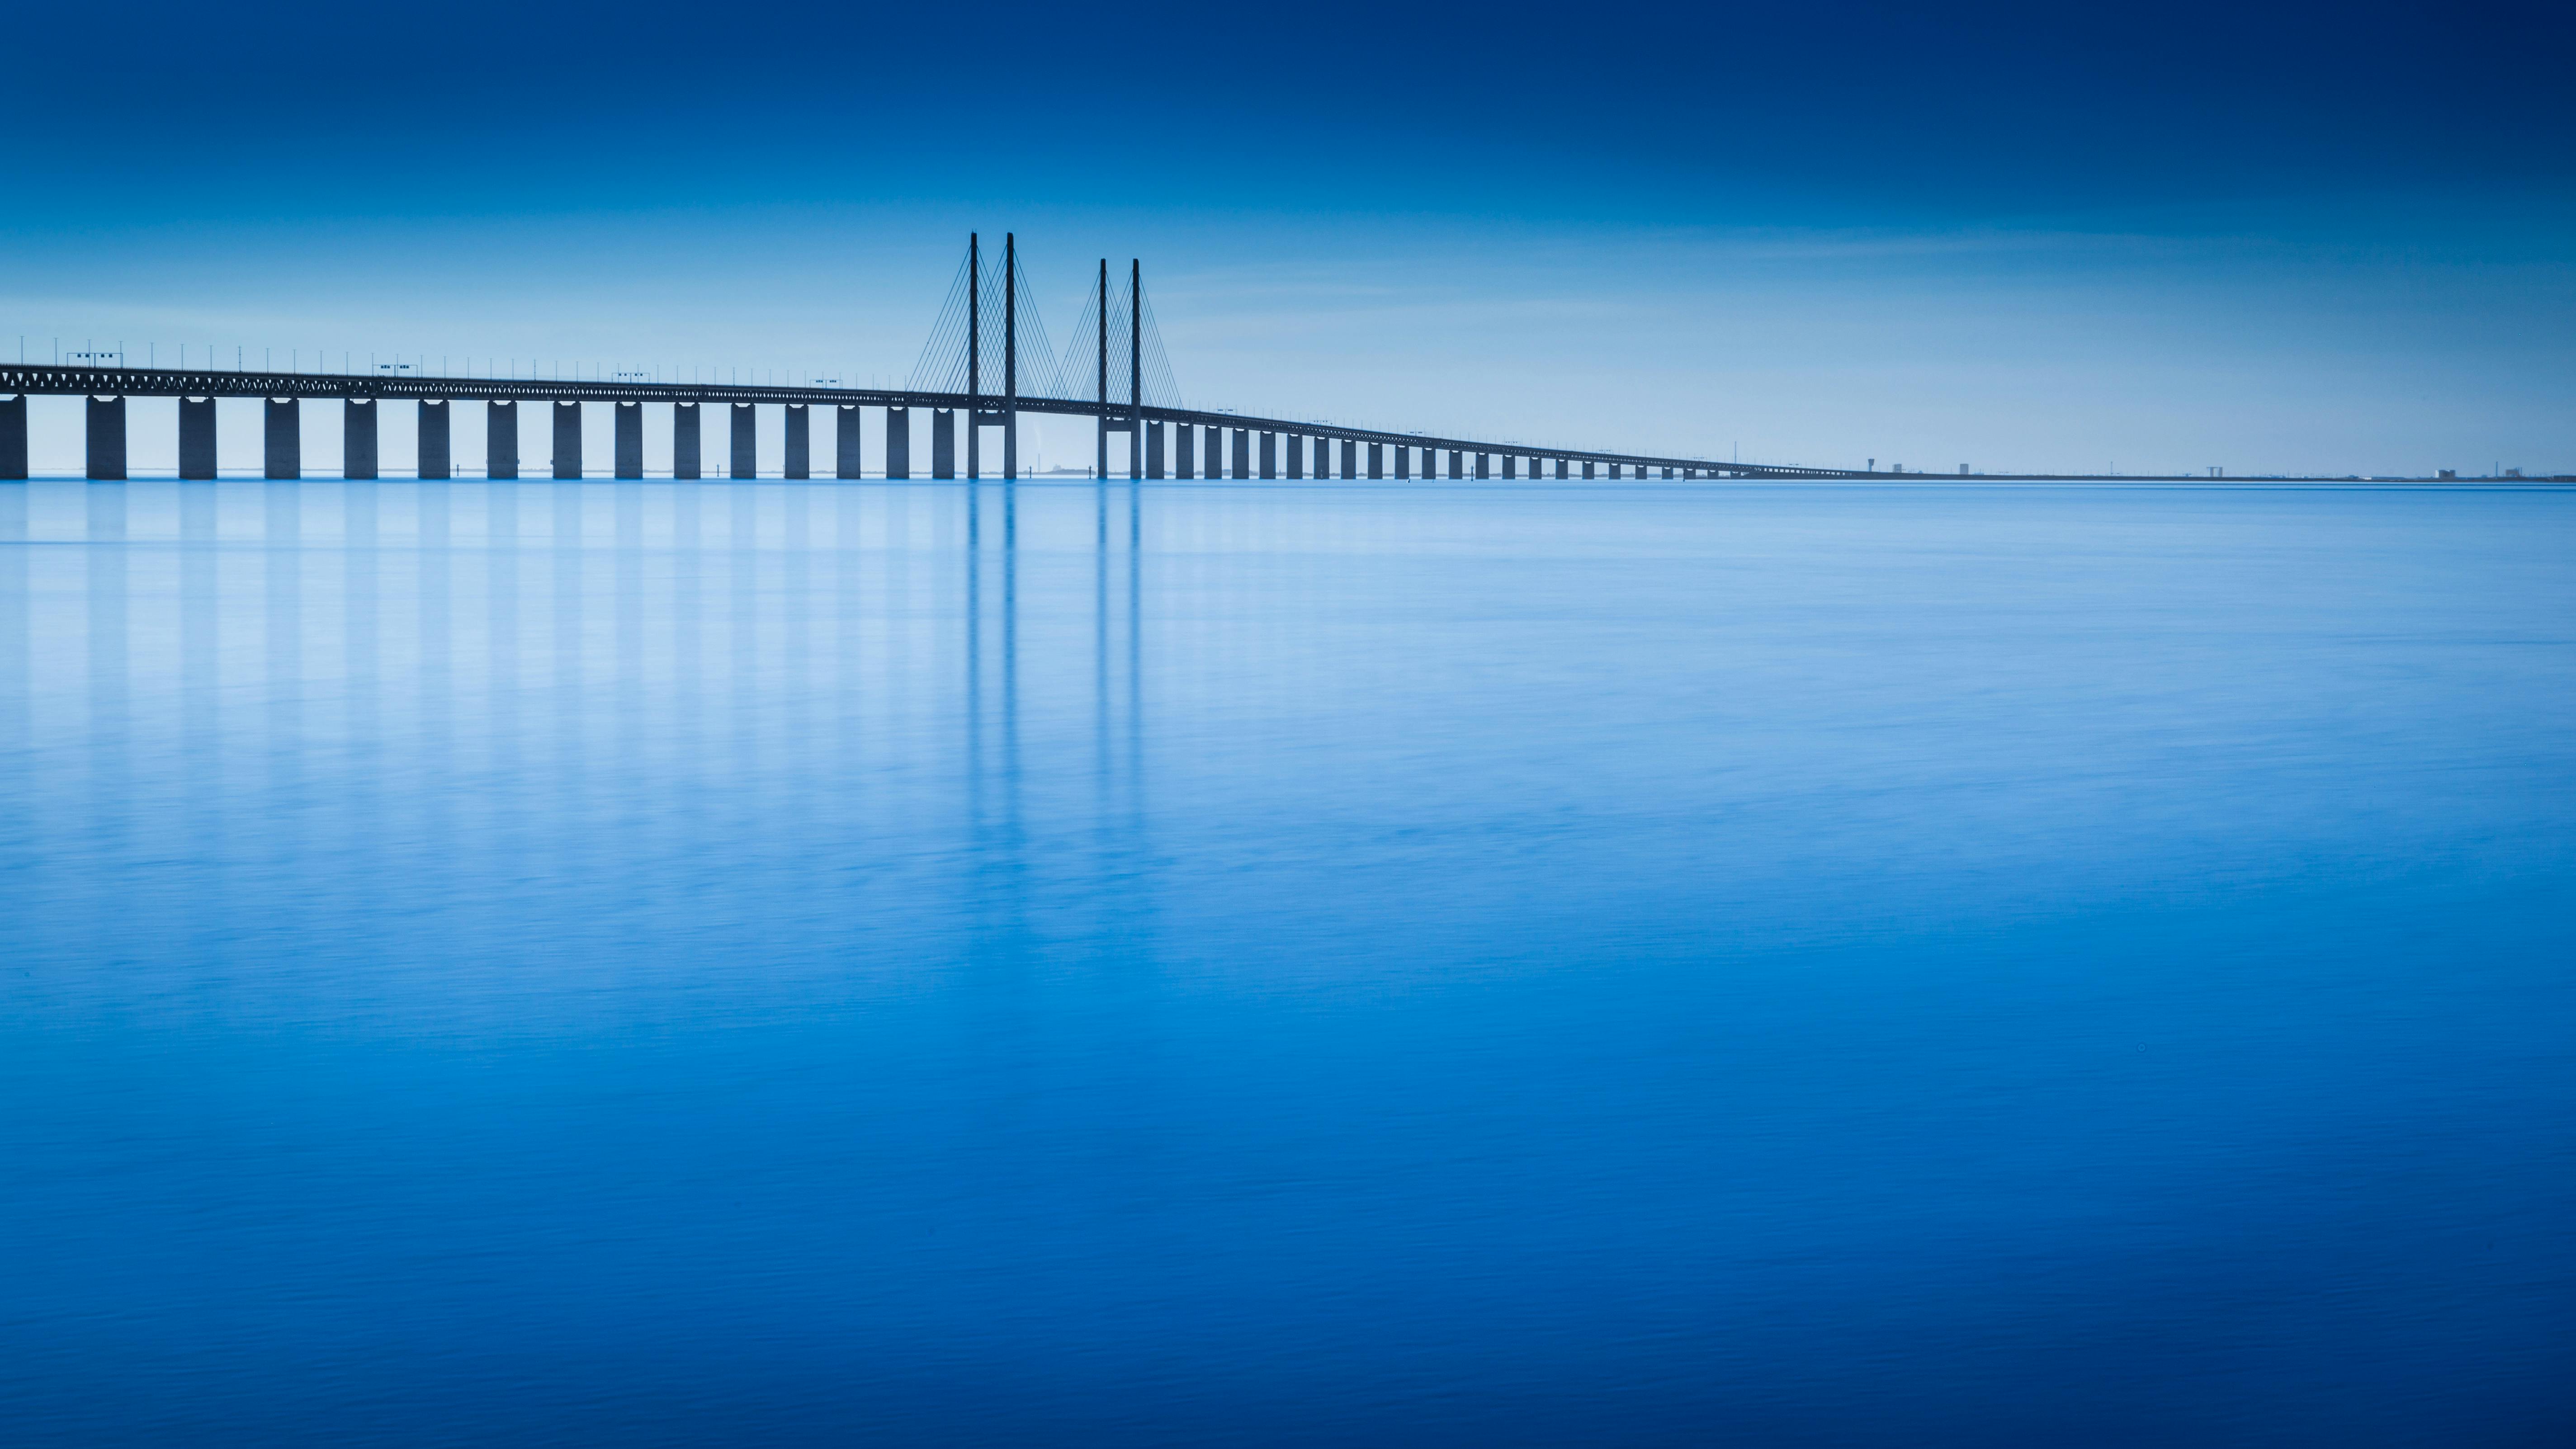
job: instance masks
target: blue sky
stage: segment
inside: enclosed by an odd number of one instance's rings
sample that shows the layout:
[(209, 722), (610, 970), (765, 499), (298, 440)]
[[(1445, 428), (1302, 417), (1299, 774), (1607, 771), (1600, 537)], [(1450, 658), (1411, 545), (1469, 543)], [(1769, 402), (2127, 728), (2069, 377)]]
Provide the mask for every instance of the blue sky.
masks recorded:
[(1573, 11), (1381, 7), (872, 10), (864, 7), (444, 6), (435, 11), (150, 6), (23, 15), (0, 266), (0, 330), (31, 340), (177, 346), (763, 367), (892, 380), (909, 371), (968, 229), (1016, 230), (1051, 321), (1069, 327), (1096, 258), (1142, 256), (1181, 385), (1192, 403), (1379, 425), (1769, 460), (1956, 468), (2282, 471), (2576, 470), (2576, 127), (2559, 101), (2576, 37), (2562, 11), (2537, 5), (1591, 7)]

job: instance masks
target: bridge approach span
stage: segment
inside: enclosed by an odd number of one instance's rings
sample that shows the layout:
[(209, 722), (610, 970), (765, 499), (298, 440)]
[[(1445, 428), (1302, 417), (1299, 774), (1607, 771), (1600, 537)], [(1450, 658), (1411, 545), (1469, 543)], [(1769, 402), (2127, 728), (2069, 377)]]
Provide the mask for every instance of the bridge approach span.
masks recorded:
[[(578, 405), (662, 403), (685, 407), (891, 410), (885, 426), (919, 408), (933, 414), (931, 477), (954, 476), (952, 419), (963, 413), (982, 426), (1012, 427), (1019, 412), (1092, 418), (1143, 443), (1129, 448), (1132, 477), (1545, 477), (1639, 477), (1838, 478), (1871, 476), (1851, 470), (1726, 462), (1354, 428), (1336, 424), (1107, 400), (808, 385), (483, 378), (0, 363), (0, 477), (26, 477), (26, 396), (75, 395), (90, 398), (88, 476), (109, 479), (124, 474), (124, 399), (137, 397), (181, 399), (181, 476), (212, 476), (214, 412), (189, 400), (229, 397), (267, 400), (266, 473), (273, 478), (301, 476), (301, 460), (289, 440), (295, 403), (336, 400), (353, 408), (348, 477), (375, 477), (373, 404), (398, 401), (557, 405), (556, 476), (586, 476), (575, 457), (566, 473), (564, 407), (572, 407), (572, 447), (578, 452)], [(640, 440), (629, 457), (630, 416), (620, 416), (615, 477), (640, 477)], [(447, 419), (441, 418), (437, 459), (424, 442), (421, 477), (447, 477)], [(792, 412), (784, 477), (808, 476), (810, 464), (796, 456), (805, 432)], [(886, 462), (889, 476), (910, 477), (908, 439)], [(733, 456), (739, 461), (747, 429), (737, 413)], [(854, 452), (855, 419), (835, 435)], [(495, 476), (517, 476), (515, 454)], [(842, 459), (839, 476), (857, 476)]]

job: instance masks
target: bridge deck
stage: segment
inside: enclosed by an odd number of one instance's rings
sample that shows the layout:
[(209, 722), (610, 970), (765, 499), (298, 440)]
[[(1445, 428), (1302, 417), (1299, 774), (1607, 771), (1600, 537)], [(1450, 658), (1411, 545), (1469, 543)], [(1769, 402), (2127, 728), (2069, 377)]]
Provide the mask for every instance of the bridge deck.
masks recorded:
[(787, 404), (993, 411), (1014, 405), (1019, 412), (1125, 420), (1137, 412), (1150, 421), (1287, 434), (1416, 448), (1630, 467), (1683, 469), (1743, 477), (1839, 478), (1872, 476), (1838, 469), (1735, 463), (1374, 430), (1237, 413), (1063, 399), (858, 388), (751, 384), (667, 383), (354, 375), (290, 372), (98, 367), (48, 364), (0, 364), (0, 398), (10, 394), (459, 401), (658, 402), (711, 404)]

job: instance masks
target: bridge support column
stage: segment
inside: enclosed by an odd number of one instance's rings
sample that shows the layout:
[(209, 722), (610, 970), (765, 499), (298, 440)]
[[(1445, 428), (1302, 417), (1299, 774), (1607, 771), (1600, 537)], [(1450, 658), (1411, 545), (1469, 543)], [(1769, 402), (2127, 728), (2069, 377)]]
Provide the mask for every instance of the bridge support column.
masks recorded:
[(853, 403), (836, 406), (835, 455), (835, 477), (842, 479), (857, 479), (862, 477), (863, 453), (862, 409)]
[(300, 479), (300, 413), (298, 400), (269, 398), (263, 404), (263, 425), (264, 476), (269, 479)]
[[(1375, 442), (1367, 444), (1367, 476), (1373, 480), (1383, 479), (1385, 475), (1384, 460), (1386, 445)], [(1398, 448), (1399, 462), (1401, 458), (1402, 450)]]
[(1518, 459), (1517, 455), (1504, 454), (1501, 459), (1501, 476), (1508, 481), (1517, 478), (1517, 471)]
[(785, 407), (785, 437), (782, 476), (791, 479), (809, 479), (811, 474), (810, 408), (802, 404), (790, 404)]
[(1251, 430), (1236, 428), (1229, 429), (1232, 459), (1231, 476), (1237, 480), (1249, 479), (1252, 474), (1251, 443)]
[(954, 479), (957, 475), (955, 409), (934, 409), (932, 417), (932, 478), (937, 479)]
[(1491, 478), (1491, 455), (1479, 451), (1475, 456), (1475, 477), (1480, 480)]
[[(1399, 480), (1409, 480), (1411, 476), (1411, 462), (1413, 451), (1410, 445), (1397, 445), (1392, 448), (1393, 456), (1393, 477)], [(1426, 462), (1426, 474), (1430, 471)]]
[(1277, 434), (1265, 431), (1259, 434), (1259, 476), (1266, 480), (1276, 480), (1279, 475), (1278, 462), (1279, 438)]
[(514, 400), (487, 400), (486, 479), (517, 479), (519, 472), (518, 445), (518, 419)]
[(1554, 477), (1558, 480), (1566, 480), (1569, 475), (1569, 469), (1568, 460), (1560, 458), (1554, 461)]
[(1586, 481), (1594, 479), (1596, 466), (1593, 461), (1587, 460), (1582, 463), (1581, 470), (1581, 477)]
[(1166, 469), (1166, 425), (1160, 422), (1147, 422), (1142, 425), (1146, 442), (1144, 477), (1159, 481), (1164, 478)]
[(120, 481), (127, 477), (126, 452), (125, 403), (124, 397), (104, 398), (92, 395), (86, 399), (86, 477), (93, 480)]
[(552, 406), (551, 477), (561, 480), (577, 480), (584, 476), (582, 449), (582, 405), (577, 401), (556, 400)]
[(27, 396), (23, 393), (0, 403), (0, 479), (23, 480), (29, 476), (27, 405)]
[(378, 421), (379, 407), (374, 399), (344, 399), (343, 454), (343, 478), (349, 480), (373, 480), (379, 477)]
[(698, 403), (679, 403), (674, 405), (673, 448), (673, 476), (675, 480), (694, 480), (702, 477), (703, 458), (702, 443), (702, 422), (704, 408)]
[(612, 405), (613, 431), (613, 476), (620, 479), (639, 479), (643, 477), (642, 410), (639, 402), (620, 402)]
[(192, 398), (183, 396), (178, 402), (179, 424), (179, 477), (184, 480), (211, 480), (217, 476), (216, 426), (216, 406), (214, 397)]
[(1171, 454), (1172, 466), (1171, 476), (1176, 479), (1192, 479), (1195, 475), (1196, 453), (1196, 430), (1192, 425), (1175, 423), (1172, 429), (1173, 437)]
[(1302, 480), (1305, 476), (1305, 439), (1303, 435), (1291, 433), (1285, 436), (1284, 476), (1291, 480)]
[(452, 477), (450, 403), (445, 400), (422, 400), (418, 406), (417, 440), (418, 444), (417, 477), (426, 480), (443, 480)]
[(757, 405), (736, 403), (731, 406), (729, 476), (738, 479), (757, 479), (756, 445)]
[(885, 448), (885, 476), (891, 480), (907, 480), (911, 478), (910, 450), (912, 431), (908, 408), (889, 407), (886, 411)]

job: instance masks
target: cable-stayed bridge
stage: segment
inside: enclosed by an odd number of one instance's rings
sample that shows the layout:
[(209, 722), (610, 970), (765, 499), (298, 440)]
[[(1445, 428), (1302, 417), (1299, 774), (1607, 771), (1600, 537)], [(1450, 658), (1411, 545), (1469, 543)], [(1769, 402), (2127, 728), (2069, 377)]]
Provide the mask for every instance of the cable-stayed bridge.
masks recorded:
[[(815, 413), (828, 413), (829, 454), (819, 477), (1020, 477), (1019, 422), (1023, 413), (1089, 417), (1097, 423), (1096, 471), (1112, 476), (1111, 435), (1124, 435), (1120, 471), (1130, 478), (1565, 478), (1844, 477), (1847, 470), (1752, 464), (1376, 430), (1183, 406), (1135, 262), (1119, 278), (1105, 260), (1064, 352), (1052, 348), (1017, 259), (1015, 239), (1007, 239), (997, 266), (973, 237), (913, 374), (902, 389), (804, 385), (368, 374), (122, 365), (122, 357), (46, 364), (0, 364), (0, 478), (28, 477), (29, 395), (85, 396), (85, 475), (95, 480), (127, 477), (127, 409), (133, 399), (176, 399), (180, 478), (216, 477), (216, 398), (262, 398), (262, 473), (269, 478), (303, 477), (302, 405), (335, 402), (344, 408), (340, 477), (380, 477), (379, 418), (386, 403), (418, 404), (417, 457), (410, 471), (422, 478), (521, 476), (519, 408), (550, 408), (552, 450), (533, 476), (593, 477), (583, 450), (583, 408), (596, 403), (614, 409), (609, 477), (645, 477), (643, 407), (672, 407), (670, 477), (818, 477)], [(784, 409), (783, 457), (759, 457), (758, 409)], [(482, 467), (476, 471), (456, 414), (459, 403), (483, 404)], [(707, 457), (712, 430), (725, 434), (718, 460)], [(1000, 458), (987, 455), (986, 434), (998, 432)], [(714, 408), (727, 413), (720, 430), (707, 426)]]

